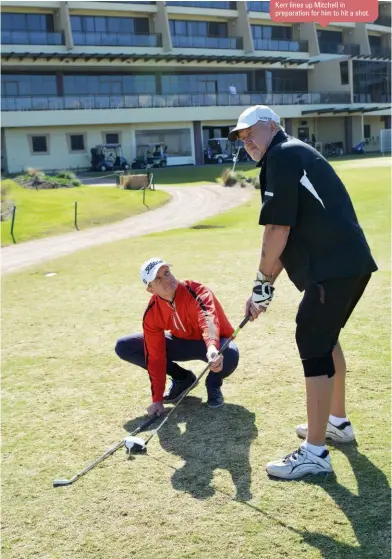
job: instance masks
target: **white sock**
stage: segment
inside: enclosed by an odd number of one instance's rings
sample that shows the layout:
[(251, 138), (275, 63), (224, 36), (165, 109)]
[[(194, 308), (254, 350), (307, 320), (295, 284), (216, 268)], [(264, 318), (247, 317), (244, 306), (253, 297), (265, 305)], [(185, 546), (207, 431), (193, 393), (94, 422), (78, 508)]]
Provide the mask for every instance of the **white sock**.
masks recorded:
[(338, 427), (343, 424), (343, 423), (348, 421), (349, 420), (345, 417), (338, 417), (331, 415), (329, 415), (329, 422), (333, 425), (337, 427)]
[(317, 456), (321, 456), (322, 453), (326, 450), (326, 446), (325, 444), (320, 446), (310, 444), (306, 439), (301, 445), (302, 447), (311, 452)]

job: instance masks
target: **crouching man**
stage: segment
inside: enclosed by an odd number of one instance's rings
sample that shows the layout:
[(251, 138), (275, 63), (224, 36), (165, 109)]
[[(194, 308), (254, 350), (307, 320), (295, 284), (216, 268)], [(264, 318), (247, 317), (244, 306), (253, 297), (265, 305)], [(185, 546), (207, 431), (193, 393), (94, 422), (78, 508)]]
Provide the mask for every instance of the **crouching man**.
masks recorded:
[[(238, 366), (239, 354), (236, 344), (232, 341), (222, 355), (218, 354), (219, 348), (234, 331), (219, 302), (210, 289), (195, 281), (190, 280), (178, 281), (172, 273), (169, 265), (162, 258), (152, 258), (143, 263), (140, 274), (143, 285), (152, 296), (144, 313), (143, 320), (143, 333), (137, 333), (120, 338), (114, 350), (121, 359), (147, 370), (150, 378), (152, 394), (152, 402), (147, 409), (148, 415), (161, 414), (165, 411), (163, 403), (176, 403), (181, 396), (195, 381), (196, 377), (193, 372), (182, 367), (177, 363), (198, 360), (210, 364), (210, 371), (206, 379), (207, 405), (211, 408), (221, 407), (224, 403), (221, 387), (224, 379), (233, 373)], [(165, 394), (166, 374), (171, 378), (171, 385)]]

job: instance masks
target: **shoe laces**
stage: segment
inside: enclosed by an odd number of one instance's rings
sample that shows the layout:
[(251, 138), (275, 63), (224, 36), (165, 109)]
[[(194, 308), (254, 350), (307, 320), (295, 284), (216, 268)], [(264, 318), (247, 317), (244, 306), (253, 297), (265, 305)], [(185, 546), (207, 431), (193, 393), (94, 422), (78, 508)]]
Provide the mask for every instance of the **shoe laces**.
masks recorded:
[(283, 458), (283, 462), (285, 462), (287, 463), (293, 460), (295, 461), (298, 460), (298, 456), (303, 454), (303, 450), (300, 446), (297, 450), (290, 453)]

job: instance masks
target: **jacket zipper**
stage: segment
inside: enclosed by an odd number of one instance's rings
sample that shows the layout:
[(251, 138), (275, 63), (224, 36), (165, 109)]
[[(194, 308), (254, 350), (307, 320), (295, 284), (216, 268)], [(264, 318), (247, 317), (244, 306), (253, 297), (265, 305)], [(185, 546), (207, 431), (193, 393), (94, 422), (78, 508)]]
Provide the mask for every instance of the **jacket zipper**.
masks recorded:
[[(173, 310), (174, 308), (176, 318), (177, 318), (179, 323), (181, 326), (183, 331), (186, 332), (186, 330), (177, 312), (174, 301), (172, 304)], [(178, 326), (177, 327), (178, 329)]]

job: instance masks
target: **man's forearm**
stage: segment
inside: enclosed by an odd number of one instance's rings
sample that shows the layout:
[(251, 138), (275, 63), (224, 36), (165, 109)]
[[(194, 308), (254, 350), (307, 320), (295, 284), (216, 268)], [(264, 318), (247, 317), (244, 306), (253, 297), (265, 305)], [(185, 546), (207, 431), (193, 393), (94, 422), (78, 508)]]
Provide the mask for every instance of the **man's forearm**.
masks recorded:
[(259, 271), (261, 272), (266, 276), (271, 276), (271, 282), (274, 281), (283, 269), (280, 259), (280, 257), (286, 246), (290, 230), (290, 226), (266, 225), (264, 231), (261, 255), (259, 266)]

